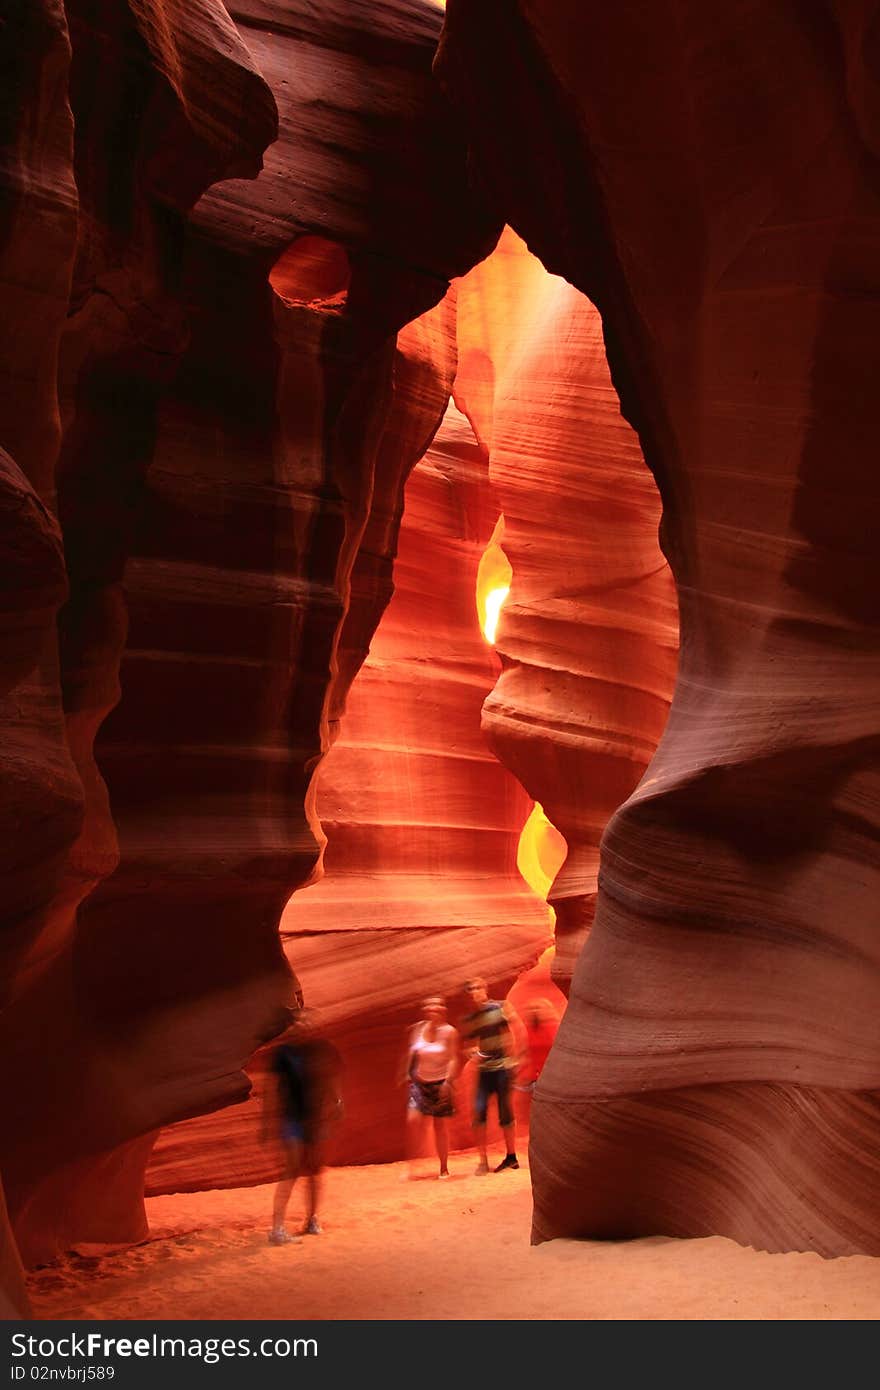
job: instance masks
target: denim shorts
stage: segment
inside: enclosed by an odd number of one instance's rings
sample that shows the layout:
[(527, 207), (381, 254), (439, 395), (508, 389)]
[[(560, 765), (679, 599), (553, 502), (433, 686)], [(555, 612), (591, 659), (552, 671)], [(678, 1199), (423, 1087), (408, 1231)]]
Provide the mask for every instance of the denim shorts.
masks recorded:
[(504, 1127), (512, 1123), (514, 1118), (510, 1102), (511, 1080), (510, 1071), (505, 1068), (496, 1070), (479, 1072), (474, 1099), (474, 1125), (482, 1125), (486, 1123), (489, 1097), (494, 1094), (497, 1098), (499, 1124)]

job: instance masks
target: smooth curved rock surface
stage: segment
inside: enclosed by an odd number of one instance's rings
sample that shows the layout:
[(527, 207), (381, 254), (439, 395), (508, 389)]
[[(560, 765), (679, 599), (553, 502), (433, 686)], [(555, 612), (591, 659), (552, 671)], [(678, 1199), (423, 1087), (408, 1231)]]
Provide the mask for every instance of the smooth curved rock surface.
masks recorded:
[(633, 429), (623, 420), (608, 371), (598, 313), (580, 292), (543, 268), (509, 229), (493, 256), (466, 276), (459, 289), (460, 365), (454, 392), (490, 449), (490, 474), (504, 513), (503, 549), (512, 566), (511, 590), (503, 606), (496, 642), (505, 667), (484, 708), (484, 728), (493, 748), (542, 807), (567, 844), (567, 854), (548, 896), (556, 914), (555, 980), (566, 988), (594, 913), (600, 839), (610, 817), (634, 789), (653, 754), (667, 718), (677, 655), (677, 618), (672, 577), (658, 544), (659, 498)]
[[(498, 660), (480, 632), (475, 597), (479, 561), (495, 525), (498, 503), (489, 482), (487, 458), (466, 421), (451, 404), (434, 442), (409, 479), (394, 569), (394, 592), (348, 698), (340, 735), (317, 776), (316, 807), (326, 842), (321, 880), (291, 897), (280, 926), (285, 953), (343, 1058), (346, 1119), (331, 1146), (336, 1162), (374, 1162), (403, 1156), (406, 1093), (399, 1084), (400, 1055), (423, 996), (438, 993), (448, 997), (452, 1023), (468, 1010), (461, 986), (473, 974), (484, 974), (501, 992), (543, 952), (551, 934), (547, 910), (517, 872), (517, 845), (531, 806), (525, 792), (490, 752), (481, 733), (481, 707), (497, 676)], [(266, 1059), (260, 1056), (252, 1068), (257, 1092), (249, 1104), (174, 1126), (159, 1138), (148, 1176), (149, 1192), (264, 1181), (276, 1171), (278, 1157), (259, 1143), (258, 1132)], [(470, 1117), (463, 1090), (460, 1115), (452, 1127), (454, 1143), (470, 1143)], [(405, 347), (418, 325), (399, 335)]]
[[(70, 0), (72, 62), (60, 7), (46, 4), (44, 78), (33, 81), (59, 170), (52, 183), (61, 253), (40, 288), (48, 305), (39, 346), (50, 367), (33, 418), (52, 423), (43, 463), (50, 487), (58, 444), (57, 343), (67, 315), (58, 377), (65, 437), (57, 470), (70, 596), (61, 624), (61, 668), (50, 675), (53, 700), (63, 690), (67, 729), (56, 728), (70, 794), (69, 849), (85, 802), (85, 822), (14, 985), (4, 1054), (18, 1122), (1, 1155), (11, 1215), (26, 1260), (44, 1259), (72, 1240), (132, 1239), (143, 1233), (142, 1172), (157, 1127), (248, 1094), (242, 1063), (273, 1028), (278, 1004), (298, 989), (278, 944), (277, 923), (290, 891), (310, 875), (319, 849), (308, 784), (335, 731), (344, 696), (385, 604), (403, 481), (441, 420), (454, 374), (454, 331), (442, 306), (398, 359), (397, 331), (442, 301), (450, 275), (465, 271), (490, 248), (498, 229), (469, 187), (462, 143), (429, 71), (442, 16), (430, 5), (240, 4), (230, 17), (216, 0), (116, 4)], [(15, 439), (0, 438), (23, 468)]]
[(681, 663), (668, 727), (647, 775), (604, 832), (596, 923), (577, 965), (568, 1013), (539, 1088), (533, 1146), (535, 1236), (726, 1233), (761, 1248), (880, 1253), (878, 1210), (878, 882), (878, 559), (865, 527), (878, 505), (873, 393), (880, 349), (880, 193), (876, 182), (877, 83), (869, 61), (872, 13), (837, 3), (807, 11), (795, 4), (732, 5), (720, 16), (699, 4), (451, 3), (439, 73), (468, 121), (477, 164), (507, 217), (549, 267), (589, 294), (601, 311), (614, 382), (664, 498), (663, 544), (676, 577), (681, 614)]
[(26, 1287), (25, 1276), (17, 1246), (9, 1223), (4, 1194), (0, 1184), (0, 1320), (8, 1321), (31, 1317), (32, 1311)]
[[(0, 937), (0, 1015), (6, 1028), (24, 981), (36, 979), (57, 947), (55, 935), (46, 929), (46, 907), (63, 885), (67, 857), (82, 822), (83, 795), (66, 742), (59, 683), (55, 614), (67, 591), (60, 531), (52, 514), (55, 466), (60, 436), (56, 382), (59, 338), (67, 309), (77, 224), (77, 197), (72, 168), (72, 119), (65, 95), (70, 56), (69, 34), (61, 0), (39, 0), (19, 7), (4, 26), (0, 114), (0, 516), (0, 776), (3, 898)], [(20, 1027), (3, 1037), (5, 1113), (0, 1169), (6, 1170), (10, 1141), (20, 1137), (20, 1096), (27, 1083), (18, 1067), (26, 1046)], [(0, 1198), (0, 1301), (6, 1300), (9, 1316), (26, 1312), (18, 1250)]]
[(18, 12), (7, 29), (1, 109), (3, 156), (0, 166), (0, 516), (0, 720), (3, 729), (2, 798), (3, 909), (2, 914), (3, 996), (6, 1004), (17, 965), (41, 929), (40, 914), (60, 885), (67, 853), (78, 832), (82, 814), (82, 793), (66, 746), (59, 688), (55, 615), (67, 592), (61, 536), (53, 514), (54, 472), (60, 436), (56, 381), (59, 340), (68, 303), (77, 221), (77, 197), (72, 168), (72, 119), (65, 95), (71, 47), (62, 3), (38, 0)]
[[(762, 1248), (879, 1253), (877, 851), (880, 678), (874, 392), (880, 349), (880, 209), (876, 19), (870, 6), (734, 0), (721, 15), (694, 0), (599, 5), (592, 0), (451, 0), (437, 72), (457, 117), (430, 73), (442, 13), (421, 0), (240, 0), (231, 16), (218, 0), (40, 0), (16, 7), (14, 62), (4, 68), (0, 224), (0, 612), (5, 868), (0, 1079), (7, 1104), (0, 1159), (11, 1224), (28, 1263), (79, 1240), (129, 1240), (143, 1234), (142, 1177), (155, 1132), (169, 1123), (150, 1181), (180, 1186), (267, 1176), (250, 1136), (245, 1065), (298, 985), (277, 933), (283, 904), (313, 873), (322, 844), (313, 776), (345, 718), (346, 699), (390, 595), (404, 480), (442, 419), (462, 348), (457, 394), (489, 456), (514, 579), (498, 642), (507, 668), (486, 712), (497, 748), (566, 836), (571, 850), (554, 886), (562, 956), (571, 961), (591, 919), (601, 833), (596, 918), (576, 965), (567, 1014), (538, 1088), (532, 1154), (536, 1235), (728, 1234)], [(450, 988), (463, 960), (502, 989), (540, 949), (541, 921), (510, 886), (521, 792), (462, 735), (473, 756), (426, 757), (486, 686), (476, 647), (425, 701), (426, 730), (410, 729), (416, 698), (385, 705), (420, 753), (412, 773), (444, 833), (416, 837), (397, 761), (392, 815), (377, 835), (373, 749), (394, 752), (351, 695), (352, 777), (336, 786), (340, 874), (312, 891), (318, 929), (294, 928), (290, 958), (350, 1059), (353, 1155), (396, 1153), (390, 1063), (422, 988)], [(671, 591), (653, 540), (657, 504), (606, 377), (596, 315), (577, 290), (598, 306), (613, 383), (663, 498), (662, 542), (677, 584), (682, 654), (669, 721), (647, 773), (636, 782), (661, 727), (673, 653)], [(425, 481), (426, 510), (440, 509), (471, 560), (494, 520), (438, 459)], [(492, 245), (503, 215), (562, 284), (507, 241), (500, 257), (446, 295)], [(412, 608), (396, 631), (399, 690), (413, 691)], [(420, 528), (409, 601), (425, 591), (430, 529)], [(424, 913), (434, 843), (450, 891)], [(6, 1240), (1, 1279), (17, 1299), (18, 1259)], [(373, 1124), (374, 1059), (390, 1074)], [(216, 1107), (198, 1143), (185, 1119)], [(448, 599), (464, 617), (464, 564)], [(395, 883), (378, 912), (375, 883)]]
[[(134, 1055), (156, 1041), (147, 1021), (163, 1000), (148, 997), (154, 948), (138, 932), (135, 950), (125, 932), (136, 928), (132, 905), (103, 939), (98, 970), (81, 904), (119, 862), (118, 826), (111, 813), (109, 788), (93, 755), (94, 736), (119, 697), (118, 670), (128, 622), (121, 584), (154, 440), (157, 399), (177, 369), (187, 332), (177, 267), (187, 210), (214, 178), (258, 172), (262, 148), (275, 134), (275, 104), (221, 5), (215, 3), (115, 5), (72, 0), (67, 9), (72, 49), (68, 70), (58, 71), (51, 94), (54, 110), (73, 115), (72, 174), (77, 198), (72, 279), (56, 308), (51, 417), (64, 428), (56, 470), (70, 594), (60, 621), (60, 669), (53, 672), (55, 693), (64, 699), (64, 749), (75, 765), (86, 811), (60, 883), (16, 976), (4, 1024), (7, 1085), (15, 1096), (16, 1122), (5, 1143), (2, 1162), (12, 1222), (26, 1261), (45, 1258), (70, 1239), (133, 1239), (145, 1231), (140, 1188), (151, 1111)], [(126, 959), (141, 971), (127, 995), (120, 993)]]

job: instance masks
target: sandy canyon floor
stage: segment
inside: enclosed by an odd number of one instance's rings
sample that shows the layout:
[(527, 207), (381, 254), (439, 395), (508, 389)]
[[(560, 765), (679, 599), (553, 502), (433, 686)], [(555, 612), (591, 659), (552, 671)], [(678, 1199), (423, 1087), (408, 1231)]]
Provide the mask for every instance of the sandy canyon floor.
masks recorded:
[[(428, 1166), (413, 1181), (401, 1182), (402, 1164), (327, 1171), (323, 1234), (289, 1246), (269, 1247), (267, 1239), (271, 1186), (160, 1197), (147, 1202), (152, 1237), (144, 1244), (100, 1257), (83, 1252), (31, 1275), (31, 1293), (37, 1317), (70, 1319), (455, 1319), (459, 1320), (872, 1319), (880, 1317), (880, 1259), (857, 1257), (828, 1261), (812, 1254), (767, 1255), (719, 1238), (688, 1240), (653, 1238), (627, 1243), (555, 1241), (533, 1249), (529, 1244), (530, 1188), (527, 1168), (481, 1178), (474, 1176), (473, 1154), (453, 1155), (450, 1182), (437, 1182)], [(297, 1218), (300, 1210), (295, 1191), (290, 1216)]]

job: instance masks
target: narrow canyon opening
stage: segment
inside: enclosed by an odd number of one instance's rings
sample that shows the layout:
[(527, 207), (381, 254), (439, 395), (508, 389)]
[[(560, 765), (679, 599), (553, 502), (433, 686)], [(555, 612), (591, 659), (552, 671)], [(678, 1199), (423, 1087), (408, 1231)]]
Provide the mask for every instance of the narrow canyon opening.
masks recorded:
[[(674, 673), (676, 638), (672, 584), (656, 541), (660, 499), (611, 386), (597, 313), (583, 295), (545, 270), (509, 229), (492, 256), (449, 292), (459, 355), (453, 393), (432, 442), (407, 479), (393, 563), (393, 588), (310, 789), (309, 806), (323, 849), (316, 881), (292, 894), (279, 929), (286, 959), (344, 1061), (347, 1121), (331, 1144), (330, 1161), (359, 1164), (400, 1159), (405, 1151), (405, 1100), (398, 1073), (407, 1034), (428, 994), (446, 997), (453, 1023), (467, 1012), (464, 981), (483, 975), (519, 1015), (535, 1003), (561, 1018), (571, 965), (587, 931), (595, 897), (599, 841), (607, 819), (635, 786), (663, 726)], [(266, 1181), (276, 1175), (275, 1161), (258, 1139), (262, 1108), (273, 1087), (269, 1047), (247, 1067), (254, 1089), (249, 1101), (168, 1127), (157, 1140), (147, 1175), (147, 1193)], [(335, 314), (347, 271), (335, 248), (306, 239), (279, 259), (272, 285), (289, 309)], [(368, 612), (384, 572), (362, 545), (351, 581), (351, 612)], [(473, 1068), (467, 1069), (450, 1131), (453, 1148), (469, 1147)], [(527, 1134), (531, 1096), (517, 1096), (516, 1119)]]
[[(280, 1171), (282, 1132), (265, 1144), (261, 1110), (271, 1052), (295, 1002), (314, 1004), (344, 1059), (348, 1108), (329, 1155), (340, 1184), (379, 1170), (403, 1151), (404, 1097), (395, 1077), (404, 1037), (424, 994), (443, 995), (460, 1021), (465, 978), (485, 977), (495, 999), (558, 989), (569, 1002), (533, 1096), (528, 1171), (506, 1218), (536, 1241), (653, 1235), (728, 1238), (767, 1252), (877, 1253), (877, 598), (875, 394), (880, 267), (873, 11), (866, 5), (621, 6), (570, 0), (333, 0), (31, 1), (13, 6), (0, 179), (0, 656), (4, 977), (0, 1057), (9, 1121), (0, 1137), (0, 1296), (27, 1310), (25, 1272), (83, 1247), (146, 1241), (144, 1192), (249, 1199)], [(461, 1095), (453, 1143), (470, 1141), (467, 1094)]]

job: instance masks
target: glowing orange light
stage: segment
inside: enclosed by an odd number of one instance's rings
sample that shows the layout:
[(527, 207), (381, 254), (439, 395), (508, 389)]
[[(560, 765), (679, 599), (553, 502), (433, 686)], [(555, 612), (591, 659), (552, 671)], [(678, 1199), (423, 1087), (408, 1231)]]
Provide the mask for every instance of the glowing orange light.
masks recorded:
[(288, 306), (315, 304), (336, 305), (341, 307), (345, 300), (351, 278), (351, 269), (348, 255), (343, 246), (320, 236), (303, 235), (295, 239), (280, 256), (271, 269), (269, 281), (277, 296)]
[[(550, 821), (539, 803), (534, 804), (520, 835), (517, 852), (517, 867), (520, 874), (536, 895), (545, 900), (567, 854), (567, 843), (562, 835)], [(555, 948), (552, 944), (543, 953), (535, 967), (519, 978), (508, 997), (516, 1012), (523, 1012), (530, 1006), (549, 1004), (550, 1013), (560, 1018), (565, 1009), (566, 999), (550, 978)], [(549, 928), (555, 928), (556, 916), (554, 909), (547, 904)]]
[(539, 803), (535, 803), (520, 835), (517, 853), (517, 867), (522, 877), (539, 897), (545, 899), (566, 857), (567, 847), (565, 839), (550, 821)]
[(510, 585), (505, 585), (490, 590), (486, 597), (486, 614), (483, 629), (487, 641), (494, 644), (502, 605), (510, 591)]
[(502, 515), (496, 524), (491, 538), (481, 558), (477, 576), (476, 597), (478, 615), (481, 629), (487, 642), (493, 645), (496, 639), (500, 611), (509, 593), (512, 579), (512, 568), (501, 544), (504, 532), (504, 519)]
[(551, 945), (542, 954), (537, 964), (518, 979), (512, 987), (507, 998), (515, 1012), (522, 1017), (537, 1006), (545, 1019), (555, 1016), (558, 1021), (564, 1013), (567, 1003), (566, 997), (550, 978), (556, 949)]

